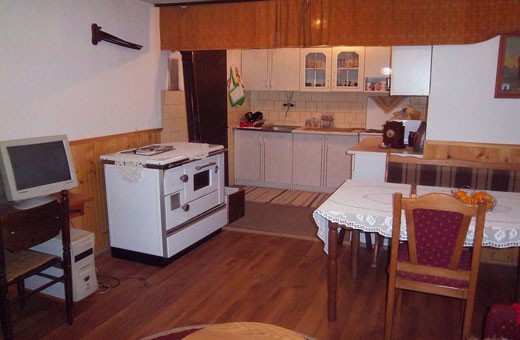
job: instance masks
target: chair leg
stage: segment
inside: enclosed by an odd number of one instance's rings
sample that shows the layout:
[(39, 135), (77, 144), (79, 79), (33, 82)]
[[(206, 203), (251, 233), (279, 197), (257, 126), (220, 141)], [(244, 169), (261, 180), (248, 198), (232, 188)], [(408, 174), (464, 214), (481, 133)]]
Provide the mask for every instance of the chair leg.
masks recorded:
[(19, 298), (19, 304), (20, 308), (24, 308), (25, 306), (25, 290), (24, 281), (22, 280), (17, 282), (17, 291)]
[(463, 339), (468, 339), (470, 335), (471, 329), (472, 320), (474, 304), (474, 294), (473, 296), (469, 296), (465, 302), (465, 304), (463, 299), (463, 303), (464, 311), (463, 317), (462, 338)]
[(338, 243), (336, 244), (340, 245), (343, 244), (346, 231), (346, 229), (345, 228), (341, 228), (338, 232)]
[(384, 242), (384, 238), (382, 235), (376, 234), (374, 250), (372, 263), (372, 267), (377, 267), (377, 261), (379, 257), (381, 250), (383, 247)]
[(365, 242), (367, 250), (371, 251), (373, 247), (372, 246), (371, 233), (365, 232), (364, 231)]
[(357, 278), (358, 270), (358, 258), (360, 243), (360, 231), (356, 229), (355, 228), (352, 232), (351, 251), (351, 264), (352, 276), (355, 280)]
[(388, 287), (385, 318), (384, 339), (388, 340), (392, 338), (392, 332), (394, 315), (395, 303), (395, 282), (389, 281)]
[(8, 340), (13, 339), (13, 331), (11, 315), (9, 300), (8, 295), (8, 288), (6, 285), (2, 285), (0, 295), (0, 316), (2, 327), (3, 339)]
[[(403, 290), (401, 289), (396, 289), (396, 300), (394, 316), (394, 325), (400, 325), (401, 316), (402, 308)], [(395, 332), (395, 328), (393, 328), (394, 333)]]
[(65, 275), (64, 283), (65, 297), (66, 306), (67, 320), (70, 325), (74, 324), (73, 323), (73, 296), (72, 277), (71, 268), (69, 265), (67, 269), (67, 266), (64, 271)]

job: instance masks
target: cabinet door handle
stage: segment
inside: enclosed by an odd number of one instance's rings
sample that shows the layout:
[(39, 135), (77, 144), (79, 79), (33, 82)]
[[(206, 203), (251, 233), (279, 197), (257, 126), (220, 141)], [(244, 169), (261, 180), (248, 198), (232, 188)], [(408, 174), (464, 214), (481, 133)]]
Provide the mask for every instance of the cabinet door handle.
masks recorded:
[(320, 154), (321, 160), (321, 177), (320, 181), (321, 181), (320, 185), (323, 186), (324, 186), (325, 166), (325, 151), (324, 149), (325, 147), (323, 143), (321, 146), (321, 156)]
[(328, 146), (326, 142), (325, 141), (324, 152), (323, 171), (323, 186), (326, 186), (327, 184), (327, 170), (328, 152)]
[(185, 204), (182, 206), (182, 210), (186, 212), (190, 210), (190, 206), (189, 204)]

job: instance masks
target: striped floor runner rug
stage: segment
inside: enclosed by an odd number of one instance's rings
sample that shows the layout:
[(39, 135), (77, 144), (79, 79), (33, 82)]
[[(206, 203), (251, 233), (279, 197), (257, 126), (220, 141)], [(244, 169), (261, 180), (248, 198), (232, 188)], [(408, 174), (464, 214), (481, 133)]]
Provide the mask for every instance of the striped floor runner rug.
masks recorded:
[(260, 203), (268, 203), (316, 208), (320, 206), (330, 195), (326, 193), (308, 192), (295, 190), (253, 187), (245, 187), (245, 200)]

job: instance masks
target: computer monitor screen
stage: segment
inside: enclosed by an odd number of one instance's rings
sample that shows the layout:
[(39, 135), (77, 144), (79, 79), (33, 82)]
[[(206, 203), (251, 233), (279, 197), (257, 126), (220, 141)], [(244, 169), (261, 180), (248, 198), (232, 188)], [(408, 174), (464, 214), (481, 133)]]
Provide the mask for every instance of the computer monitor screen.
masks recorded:
[(77, 181), (66, 135), (41, 137), (6, 141), (0, 142), (0, 170), (7, 200), (12, 202), (18, 208), (23, 209), (43, 204), (53, 199), (51, 195), (60, 191), (71, 189), (77, 186)]

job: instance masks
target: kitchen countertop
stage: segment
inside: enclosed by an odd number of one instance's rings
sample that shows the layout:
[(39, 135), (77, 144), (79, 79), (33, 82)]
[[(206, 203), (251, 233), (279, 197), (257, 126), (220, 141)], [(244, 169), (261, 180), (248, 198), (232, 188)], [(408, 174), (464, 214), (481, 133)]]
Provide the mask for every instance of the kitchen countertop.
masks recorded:
[[(289, 129), (275, 129), (267, 127), (235, 127), (235, 129), (245, 130), (273, 132), (294, 133), (322, 134), (354, 135), (356, 135), (365, 131), (364, 129), (360, 128), (338, 128), (330, 127), (332, 128), (314, 127), (305, 127), (289, 126)], [(275, 127), (286, 127), (283, 125), (275, 125)]]

